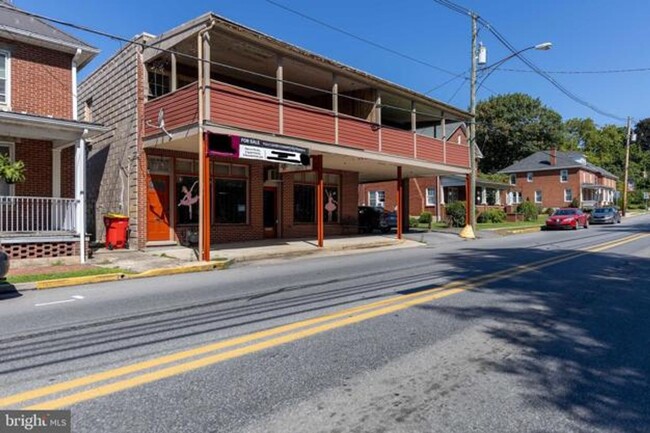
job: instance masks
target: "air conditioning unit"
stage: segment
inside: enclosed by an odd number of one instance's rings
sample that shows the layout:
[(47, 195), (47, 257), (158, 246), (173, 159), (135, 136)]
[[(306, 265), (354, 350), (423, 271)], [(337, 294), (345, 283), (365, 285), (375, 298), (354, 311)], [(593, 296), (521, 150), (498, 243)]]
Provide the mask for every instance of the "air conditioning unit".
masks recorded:
[(279, 169), (273, 168), (271, 169), (267, 169), (266, 172), (266, 181), (280, 181), (280, 174), (278, 170)]

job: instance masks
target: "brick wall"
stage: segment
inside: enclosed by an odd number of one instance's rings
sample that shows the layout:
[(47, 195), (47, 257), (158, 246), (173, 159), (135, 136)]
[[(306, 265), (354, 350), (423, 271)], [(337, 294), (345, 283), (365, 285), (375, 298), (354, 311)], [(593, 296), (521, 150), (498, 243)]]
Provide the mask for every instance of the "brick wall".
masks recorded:
[[(408, 214), (416, 216), (421, 214), (424, 211), (431, 212), (435, 217), (436, 213), (436, 206), (426, 206), (426, 188), (436, 188), (436, 177), (427, 177), (423, 178), (415, 178), (409, 179), (408, 210)], [(386, 181), (359, 185), (359, 196), (358, 205), (368, 205), (368, 193), (371, 191), (383, 190), (385, 194), (385, 209), (391, 211), (396, 210), (397, 190), (397, 186), (396, 181)]]
[(517, 173), (516, 185), (521, 189), (522, 197), (522, 201), (529, 201), (535, 203), (535, 191), (542, 190), (542, 204), (536, 203), (544, 207), (567, 207), (571, 202), (564, 202), (564, 190), (570, 188), (574, 197), (580, 198), (580, 170), (576, 168), (568, 169), (568, 182), (560, 182), (560, 169), (533, 172), (533, 177), (532, 182), (527, 182), (527, 173)]
[(0, 48), (10, 51), (11, 55), (11, 109), (14, 111), (66, 119), (72, 119), (72, 55), (7, 39), (0, 38)]
[(15, 148), (15, 158), (24, 162), (26, 167), (25, 174), (25, 181), (15, 185), (15, 192), (17, 196), (48, 197), (52, 197), (52, 143), (48, 141), (22, 139), (16, 141)]

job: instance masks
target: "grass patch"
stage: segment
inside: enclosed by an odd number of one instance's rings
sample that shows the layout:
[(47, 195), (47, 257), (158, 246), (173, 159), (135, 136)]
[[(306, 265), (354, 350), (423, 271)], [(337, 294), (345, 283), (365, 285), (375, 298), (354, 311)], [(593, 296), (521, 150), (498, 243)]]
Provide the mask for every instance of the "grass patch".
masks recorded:
[(87, 276), (111, 274), (114, 273), (134, 274), (132, 271), (127, 270), (116, 267), (112, 268), (101, 268), (96, 268), (70, 271), (35, 274), (19, 275), (13, 276), (9, 275), (7, 278), (7, 282), (11, 284), (15, 284), (40, 281), (46, 280), (66, 278)]
[(477, 230), (496, 229), (507, 229), (514, 228), (512, 229), (522, 228), (535, 227), (539, 226), (544, 225), (548, 215), (544, 214), (538, 216), (538, 219), (535, 221), (522, 221), (514, 222), (492, 223), (477, 223)]

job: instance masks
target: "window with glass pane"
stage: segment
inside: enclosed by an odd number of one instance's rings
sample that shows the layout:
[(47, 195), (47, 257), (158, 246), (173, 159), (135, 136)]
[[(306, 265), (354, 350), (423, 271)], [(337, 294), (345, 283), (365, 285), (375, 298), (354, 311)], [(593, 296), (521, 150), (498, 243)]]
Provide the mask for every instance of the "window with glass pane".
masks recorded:
[(315, 223), (315, 207), (316, 187), (313, 185), (294, 184), (294, 222), (303, 223)]
[(176, 178), (176, 192), (178, 215), (178, 224), (198, 224), (199, 220), (199, 193), (198, 178), (193, 176), (180, 176)]
[(560, 173), (560, 178), (561, 182), (567, 182), (568, 180), (568, 170), (561, 170)]
[(0, 104), (7, 104), (8, 101), (7, 92), (9, 88), (8, 82), (8, 56), (5, 52), (0, 52)]
[(564, 201), (567, 202), (571, 202), (573, 199), (572, 194), (572, 190), (570, 189), (565, 189), (564, 192)]
[(189, 174), (198, 174), (198, 160), (184, 159), (176, 158), (176, 164), (175, 169), (176, 173)]
[(214, 185), (215, 189), (214, 210), (215, 220), (217, 223), (230, 224), (242, 224), (247, 222), (247, 181), (234, 179), (216, 179)]
[(326, 186), (324, 189), (324, 222), (326, 223), (339, 222), (339, 209), (340, 205), (339, 200), (338, 187), (332, 186)]
[(538, 190), (539, 191), (535, 191), (535, 202), (537, 203), (541, 203), (542, 201), (542, 191)]
[(429, 206), (435, 206), (436, 204), (436, 189), (434, 188), (426, 188), (426, 205)]
[(149, 81), (149, 96), (152, 98), (156, 98), (170, 92), (170, 81), (169, 76), (157, 72), (149, 71), (148, 75)]

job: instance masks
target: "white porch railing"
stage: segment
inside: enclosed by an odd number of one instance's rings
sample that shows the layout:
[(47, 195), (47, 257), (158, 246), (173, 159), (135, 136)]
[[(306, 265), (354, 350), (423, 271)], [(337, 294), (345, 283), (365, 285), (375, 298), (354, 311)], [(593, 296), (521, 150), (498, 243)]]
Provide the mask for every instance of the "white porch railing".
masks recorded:
[(0, 233), (76, 233), (77, 226), (76, 215), (77, 200), (64, 198), (0, 196)]

